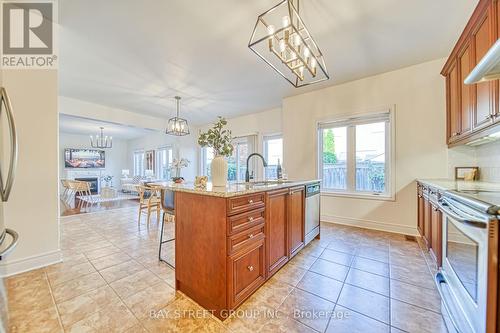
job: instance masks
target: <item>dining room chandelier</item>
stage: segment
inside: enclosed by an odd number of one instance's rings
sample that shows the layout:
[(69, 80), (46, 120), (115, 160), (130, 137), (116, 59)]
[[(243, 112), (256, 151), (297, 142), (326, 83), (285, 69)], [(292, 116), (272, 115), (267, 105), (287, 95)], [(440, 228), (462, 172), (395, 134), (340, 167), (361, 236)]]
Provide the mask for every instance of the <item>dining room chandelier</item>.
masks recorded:
[(296, 88), (327, 80), (329, 79), (329, 75), (326, 66), (323, 55), (310, 33), (304, 24), (303, 20), (299, 14), (299, 0), (284, 0), (262, 14), (258, 17), (249, 42), (248, 47)]
[(100, 133), (94, 136), (90, 135), (90, 139), (91, 147), (94, 148), (98, 148), (103, 149), (112, 148), (113, 143), (112, 138), (111, 136), (105, 136), (103, 132), (104, 128), (105, 127), (100, 127)]
[(175, 96), (176, 102), (176, 117), (170, 118), (168, 122), (166, 130), (166, 134), (168, 134), (178, 136), (184, 136), (190, 134), (189, 128), (187, 120), (179, 117), (180, 107), (180, 103), (181, 97), (179, 96)]

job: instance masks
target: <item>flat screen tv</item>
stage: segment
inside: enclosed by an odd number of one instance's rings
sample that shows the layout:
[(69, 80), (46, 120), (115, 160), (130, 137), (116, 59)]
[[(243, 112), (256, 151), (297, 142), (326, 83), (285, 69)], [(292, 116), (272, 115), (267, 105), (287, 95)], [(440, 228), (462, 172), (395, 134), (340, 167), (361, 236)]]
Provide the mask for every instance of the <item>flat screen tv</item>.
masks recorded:
[(65, 168), (105, 168), (105, 150), (87, 149), (72, 149), (68, 148), (64, 150)]

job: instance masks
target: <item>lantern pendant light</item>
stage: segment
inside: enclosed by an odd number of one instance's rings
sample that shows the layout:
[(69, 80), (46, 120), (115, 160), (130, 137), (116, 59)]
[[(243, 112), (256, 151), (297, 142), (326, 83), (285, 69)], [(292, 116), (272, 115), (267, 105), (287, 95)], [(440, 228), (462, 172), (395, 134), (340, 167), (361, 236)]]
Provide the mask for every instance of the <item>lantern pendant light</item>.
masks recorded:
[(330, 79), (323, 55), (299, 13), (299, 0), (283, 0), (258, 17), (248, 45), (250, 49), (296, 88), (324, 81)]
[(94, 148), (98, 148), (103, 149), (112, 148), (112, 137), (104, 136), (103, 131), (104, 127), (100, 127), (100, 133), (97, 135), (95, 135), (95, 139), (91, 134), (90, 139), (91, 147)]
[(166, 130), (166, 134), (178, 136), (184, 136), (190, 134), (187, 120), (179, 117), (180, 107), (180, 103), (181, 97), (179, 96), (175, 96), (176, 102), (176, 117), (170, 118), (168, 122)]

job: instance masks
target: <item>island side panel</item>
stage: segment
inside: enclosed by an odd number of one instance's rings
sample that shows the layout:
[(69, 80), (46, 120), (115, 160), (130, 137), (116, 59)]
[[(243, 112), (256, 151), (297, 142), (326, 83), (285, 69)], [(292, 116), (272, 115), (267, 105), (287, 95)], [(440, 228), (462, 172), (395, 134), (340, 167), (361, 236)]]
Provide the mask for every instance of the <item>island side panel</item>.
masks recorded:
[(176, 289), (182, 292), (194, 300), (206, 309), (218, 312), (227, 308), (226, 267), (226, 198), (181, 192), (175, 192), (176, 239), (176, 247), (175, 251), (176, 263), (175, 273), (176, 277)]

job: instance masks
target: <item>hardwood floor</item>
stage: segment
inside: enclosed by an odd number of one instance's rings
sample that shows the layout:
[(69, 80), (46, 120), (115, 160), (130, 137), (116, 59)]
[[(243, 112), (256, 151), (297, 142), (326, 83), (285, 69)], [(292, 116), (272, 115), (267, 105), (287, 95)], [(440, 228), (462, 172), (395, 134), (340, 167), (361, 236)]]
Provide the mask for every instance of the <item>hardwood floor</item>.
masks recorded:
[(134, 199), (115, 201), (90, 204), (81, 200), (77, 198), (69, 202), (66, 200), (60, 200), (60, 216), (68, 216), (96, 212), (109, 210), (121, 208), (134, 207), (138, 207), (139, 201), (138, 199)]

